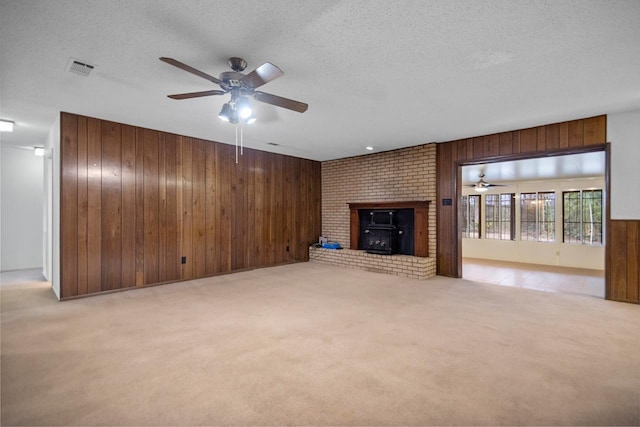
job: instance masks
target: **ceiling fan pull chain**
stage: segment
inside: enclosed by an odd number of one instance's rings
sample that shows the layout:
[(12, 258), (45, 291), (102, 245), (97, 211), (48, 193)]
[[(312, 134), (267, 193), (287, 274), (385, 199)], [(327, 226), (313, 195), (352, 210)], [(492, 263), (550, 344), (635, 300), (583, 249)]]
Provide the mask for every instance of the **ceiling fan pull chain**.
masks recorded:
[(238, 161), (238, 127), (236, 124), (235, 129), (235, 162), (237, 165)]
[(242, 157), (243, 153), (243, 128), (241, 124), (240, 126), (240, 154)]

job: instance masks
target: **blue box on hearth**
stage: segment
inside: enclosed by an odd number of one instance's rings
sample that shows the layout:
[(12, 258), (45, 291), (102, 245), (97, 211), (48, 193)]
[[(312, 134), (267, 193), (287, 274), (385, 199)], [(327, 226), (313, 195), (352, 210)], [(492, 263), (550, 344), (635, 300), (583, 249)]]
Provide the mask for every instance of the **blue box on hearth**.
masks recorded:
[(341, 247), (339, 243), (337, 242), (327, 242), (322, 244), (322, 248), (331, 249), (341, 249)]

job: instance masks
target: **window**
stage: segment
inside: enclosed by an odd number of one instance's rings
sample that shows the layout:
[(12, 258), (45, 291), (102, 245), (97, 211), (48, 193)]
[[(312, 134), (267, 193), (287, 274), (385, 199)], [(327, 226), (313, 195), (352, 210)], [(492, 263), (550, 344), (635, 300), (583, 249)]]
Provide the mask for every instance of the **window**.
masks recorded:
[(520, 197), (521, 215), (521, 231), (520, 240), (525, 241), (555, 242), (555, 192), (540, 192), (538, 193), (522, 193)]
[(480, 238), (480, 195), (463, 195), (461, 199), (461, 205), (460, 207), (462, 215), (462, 237), (467, 238), (473, 238), (477, 239)]
[(582, 244), (599, 245), (603, 243), (602, 238), (602, 190), (582, 190), (582, 208), (583, 216), (582, 221), (583, 228), (582, 238), (583, 236)]
[(602, 245), (602, 190), (598, 189), (596, 190), (568, 191), (563, 193), (563, 242), (568, 243), (595, 245)]
[(490, 239), (499, 239), (499, 211), (498, 207), (499, 195), (497, 194), (486, 194), (485, 197), (485, 238)]
[(537, 216), (537, 193), (522, 193), (520, 197), (521, 232), (520, 239), (523, 241), (538, 241)]
[(538, 228), (539, 232), (538, 237), (538, 241), (545, 242), (555, 242), (555, 226), (556, 222), (555, 213), (555, 192), (542, 192), (538, 194)]
[(487, 239), (515, 240), (515, 195), (512, 193), (504, 194), (487, 194), (485, 197), (485, 210), (486, 214), (485, 227), (486, 228), (485, 235)]

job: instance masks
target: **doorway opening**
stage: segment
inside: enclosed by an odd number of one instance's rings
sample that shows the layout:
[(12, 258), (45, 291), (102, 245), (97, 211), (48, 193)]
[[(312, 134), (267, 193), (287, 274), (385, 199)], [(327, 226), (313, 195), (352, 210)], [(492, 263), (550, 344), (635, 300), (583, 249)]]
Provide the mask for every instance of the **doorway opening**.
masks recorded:
[(470, 280), (549, 292), (575, 293), (605, 298), (605, 229), (608, 206), (608, 197), (606, 185), (606, 151), (590, 151), (550, 156), (480, 161), (459, 165), (458, 223), (461, 246), (462, 277)]

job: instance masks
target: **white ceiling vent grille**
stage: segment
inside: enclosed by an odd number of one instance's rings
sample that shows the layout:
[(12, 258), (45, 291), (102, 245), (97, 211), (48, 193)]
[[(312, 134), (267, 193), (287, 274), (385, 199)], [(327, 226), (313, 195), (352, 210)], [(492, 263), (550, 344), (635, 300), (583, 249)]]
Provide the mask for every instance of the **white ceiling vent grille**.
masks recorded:
[(88, 63), (88, 62), (71, 58), (70, 58), (66, 68), (68, 71), (86, 77), (90, 77), (91, 73), (96, 67), (96, 66)]

